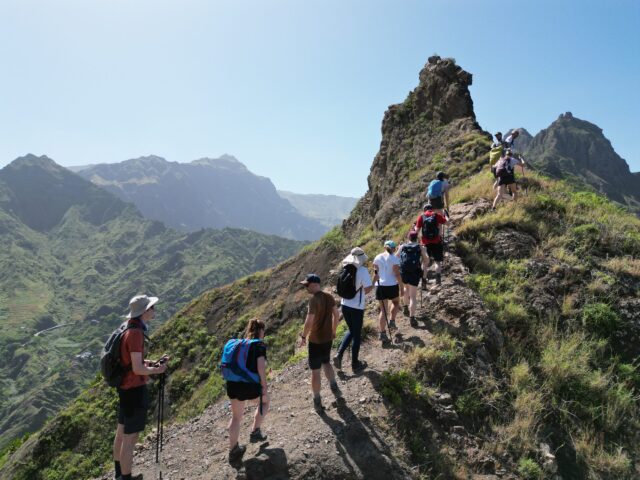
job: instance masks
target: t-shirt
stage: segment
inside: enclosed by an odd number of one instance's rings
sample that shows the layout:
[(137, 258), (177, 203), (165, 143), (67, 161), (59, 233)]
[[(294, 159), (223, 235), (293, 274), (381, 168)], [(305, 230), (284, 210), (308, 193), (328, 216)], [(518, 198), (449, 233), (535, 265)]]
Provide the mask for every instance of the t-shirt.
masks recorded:
[[(513, 157), (508, 157), (508, 169), (510, 173), (513, 173), (515, 168), (515, 166), (520, 165), (521, 161)], [(500, 162), (502, 160), (501, 158)]]
[(365, 306), (365, 297), (364, 288), (371, 287), (372, 285), (372, 280), (368, 270), (363, 266), (359, 266), (356, 273), (356, 295), (351, 299), (346, 299), (342, 298), (341, 303), (342, 305), (357, 309), (364, 310)]
[(247, 355), (247, 359), (246, 366), (247, 364), (247, 369), (255, 373), (258, 373), (257, 365), (257, 361), (260, 356), (267, 358), (266, 349), (266, 345), (262, 342), (257, 342), (250, 345), (249, 350)]
[(121, 357), (121, 363), (127, 370), (123, 378), (122, 383), (119, 388), (124, 389), (129, 389), (141, 386), (146, 384), (148, 380), (148, 375), (136, 375), (131, 369), (131, 353), (140, 352), (144, 361), (144, 333), (147, 327), (142, 321), (129, 321), (129, 324), (137, 325), (137, 328), (130, 328), (126, 330), (121, 339), (120, 349)]
[(335, 303), (333, 296), (324, 292), (320, 291), (315, 293), (309, 302), (309, 313), (314, 315), (314, 317), (309, 336), (309, 342), (318, 344), (332, 341), (333, 332), (332, 325), (333, 320), (332, 316)]
[[(439, 235), (431, 239), (424, 238), (421, 234), (421, 241), (422, 245), (435, 244), (441, 242), (441, 237)], [(444, 225), (447, 221), (445, 217), (439, 213), (431, 212), (431, 215), (425, 213), (424, 215), (431, 216), (436, 214), (437, 220), (437, 225)], [(423, 223), (423, 213), (417, 218), (416, 227), (420, 233), (422, 228)]]
[(396, 256), (385, 251), (382, 253), (376, 256), (373, 263), (378, 267), (379, 279), (379, 286), (393, 286), (399, 284), (393, 270), (394, 265), (400, 266), (400, 259)]
[(514, 143), (515, 141), (518, 137), (513, 138), (513, 134), (509, 134), (503, 142), (504, 146), (507, 148), (513, 148)]

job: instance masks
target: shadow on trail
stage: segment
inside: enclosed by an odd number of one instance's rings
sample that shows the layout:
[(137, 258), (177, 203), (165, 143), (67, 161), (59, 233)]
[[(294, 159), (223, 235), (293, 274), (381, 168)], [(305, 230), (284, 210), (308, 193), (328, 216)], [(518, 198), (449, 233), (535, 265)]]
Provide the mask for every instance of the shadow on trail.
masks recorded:
[(285, 452), (282, 448), (267, 448), (269, 443), (262, 444), (259, 450), (254, 457), (245, 460), (243, 464), (236, 465), (237, 475), (237, 480), (286, 480), (290, 479), (289, 468)]
[(398, 463), (393, 457), (393, 453), (383, 440), (379, 436), (373, 427), (366, 424), (351, 410), (344, 399), (340, 397), (336, 399), (337, 405), (336, 410), (341, 420), (332, 418), (324, 411), (319, 417), (330, 427), (335, 436), (336, 448), (350, 474), (349, 478), (380, 479), (407, 479), (412, 478)]

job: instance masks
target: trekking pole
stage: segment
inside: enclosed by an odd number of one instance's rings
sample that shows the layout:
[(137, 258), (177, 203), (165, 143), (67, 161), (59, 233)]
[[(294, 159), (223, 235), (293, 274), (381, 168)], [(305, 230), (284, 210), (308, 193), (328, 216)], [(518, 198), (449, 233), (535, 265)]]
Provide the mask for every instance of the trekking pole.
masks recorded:
[(164, 406), (164, 392), (165, 388), (166, 374), (164, 373), (160, 376), (158, 392), (158, 412), (157, 425), (156, 448), (155, 462), (159, 472), (159, 480), (162, 480), (162, 464), (160, 460), (163, 447), (163, 428)]

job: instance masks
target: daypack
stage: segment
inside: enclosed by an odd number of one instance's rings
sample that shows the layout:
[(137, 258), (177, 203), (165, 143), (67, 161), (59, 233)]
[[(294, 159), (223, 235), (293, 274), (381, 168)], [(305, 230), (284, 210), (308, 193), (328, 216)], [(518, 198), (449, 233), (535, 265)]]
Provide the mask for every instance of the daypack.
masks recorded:
[(494, 165), (501, 158), (503, 154), (503, 148), (502, 144), (492, 148), (489, 152), (489, 161), (490, 165)]
[(121, 351), (120, 349), (122, 337), (127, 330), (133, 328), (143, 329), (139, 325), (133, 324), (126, 321), (111, 334), (104, 347), (101, 355), (100, 366), (101, 373), (108, 386), (113, 387), (119, 387), (122, 383), (124, 376), (131, 368), (131, 366), (126, 367), (121, 364)]
[(510, 157), (502, 157), (496, 165), (496, 177), (504, 177), (513, 174), (513, 169), (511, 166)]
[(436, 180), (431, 181), (428, 187), (427, 194), (428, 198), (436, 198), (441, 197), (443, 192), (442, 192), (444, 184), (444, 182), (436, 179)]
[(260, 384), (260, 375), (248, 369), (247, 362), (250, 346), (263, 341), (259, 339), (230, 339), (225, 345), (223, 351), (220, 366), (223, 378), (228, 381)]
[(402, 248), (400, 254), (400, 269), (402, 273), (413, 273), (418, 272), (421, 268), (421, 254), (420, 245), (417, 244), (413, 245), (409, 244), (405, 244)]
[(338, 276), (337, 283), (337, 292), (340, 297), (346, 299), (353, 299), (358, 291), (356, 288), (356, 284), (357, 266), (353, 264), (348, 264), (343, 266)]
[(422, 237), (426, 239), (434, 239), (438, 237), (440, 232), (437, 219), (437, 215), (435, 213), (430, 216), (423, 214), (422, 231)]

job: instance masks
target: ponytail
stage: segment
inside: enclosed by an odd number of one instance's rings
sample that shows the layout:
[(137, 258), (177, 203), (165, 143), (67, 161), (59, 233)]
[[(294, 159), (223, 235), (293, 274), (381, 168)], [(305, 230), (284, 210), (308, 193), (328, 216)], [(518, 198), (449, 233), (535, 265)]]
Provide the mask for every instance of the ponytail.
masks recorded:
[(260, 331), (267, 329), (264, 321), (257, 319), (251, 319), (248, 324), (245, 331), (245, 338), (252, 339), (260, 339)]

